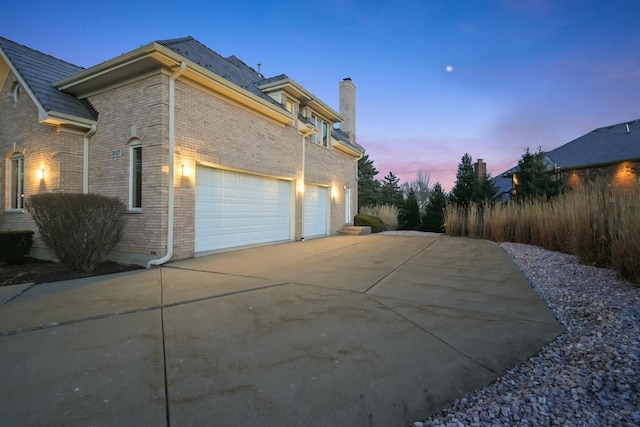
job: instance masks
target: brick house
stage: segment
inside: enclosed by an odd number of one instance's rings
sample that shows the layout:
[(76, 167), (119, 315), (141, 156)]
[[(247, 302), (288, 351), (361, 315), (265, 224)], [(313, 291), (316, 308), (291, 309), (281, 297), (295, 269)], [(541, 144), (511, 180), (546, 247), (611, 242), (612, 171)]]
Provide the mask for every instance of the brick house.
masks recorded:
[[(351, 222), (357, 206), (357, 161), (364, 151), (355, 141), (355, 87), (349, 78), (339, 83), (340, 114), (284, 74), (267, 79), (234, 56), (224, 58), (191, 37), (153, 42), (85, 70), (0, 37), (0, 152), (3, 157), (0, 176), (1, 230), (37, 228), (23, 206), (27, 196), (41, 192), (92, 192), (120, 198), (129, 205), (123, 237), (110, 256), (115, 261), (143, 264), (186, 258), (235, 247), (337, 234), (344, 225)], [(52, 256), (36, 234), (32, 255), (43, 258)]]
[[(575, 188), (598, 180), (606, 183), (612, 191), (624, 191), (640, 185), (640, 120), (634, 120), (596, 129), (578, 138), (555, 149), (545, 153), (544, 162), (549, 170), (554, 170), (562, 181), (565, 188)], [(514, 187), (514, 180), (517, 180), (517, 166), (500, 174), (493, 180), (503, 200), (508, 199)]]

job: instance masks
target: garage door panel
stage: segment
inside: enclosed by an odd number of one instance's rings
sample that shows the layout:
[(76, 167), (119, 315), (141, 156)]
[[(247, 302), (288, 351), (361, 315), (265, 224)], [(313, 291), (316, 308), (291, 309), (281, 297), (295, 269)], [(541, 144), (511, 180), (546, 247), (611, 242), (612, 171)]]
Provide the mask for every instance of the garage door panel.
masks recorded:
[(290, 183), (286, 181), (255, 176), (199, 166), (196, 171), (196, 203), (195, 212), (196, 226), (195, 251), (200, 252), (236, 246), (255, 244), (289, 239), (290, 209)]
[(305, 187), (303, 215), (304, 215), (304, 237), (310, 237), (319, 236), (327, 234), (327, 219), (328, 205), (327, 203), (328, 189), (324, 187), (309, 185)]

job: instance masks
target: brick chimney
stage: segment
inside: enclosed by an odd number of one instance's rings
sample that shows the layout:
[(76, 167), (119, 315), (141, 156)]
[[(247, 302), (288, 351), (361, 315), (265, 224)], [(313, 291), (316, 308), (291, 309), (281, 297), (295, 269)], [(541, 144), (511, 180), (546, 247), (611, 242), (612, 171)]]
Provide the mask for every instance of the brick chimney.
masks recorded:
[(483, 159), (478, 159), (474, 166), (474, 169), (477, 176), (481, 181), (486, 175), (486, 163), (483, 162)]
[(339, 126), (341, 130), (347, 134), (351, 142), (355, 143), (356, 139), (355, 100), (355, 85), (352, 83), (351, 78), (347, 77), (340, 82), (339, 87), (339, 112), (343, 119)]

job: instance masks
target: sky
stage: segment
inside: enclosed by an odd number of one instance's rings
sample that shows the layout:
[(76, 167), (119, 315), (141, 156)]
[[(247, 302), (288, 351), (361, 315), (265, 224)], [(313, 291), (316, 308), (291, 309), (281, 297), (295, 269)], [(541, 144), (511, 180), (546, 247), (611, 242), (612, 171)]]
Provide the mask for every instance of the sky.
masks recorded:
[(234, 55), (269, 77), (284, 73), (338, 111), (338, 89), (340, 80), (349, 76), (356, 87), (356, 140), (366, 151), (382, 179), (391, 171), (403, 182), (413, 181), (419, 168), (448, 192), (454, 184), (458, 165), (464, 153), (485, 161), (492, 177), (516, 165), (526, 148), (551, 150), (595, 129), (640, 118), (640, 0), (378, 0), (254, 1), (119, 1), (100, 2), (23, 0), (4, 4), (1, 36), (82, 67), (89, 67), (156, 40), (191, 36), (223, 56)]

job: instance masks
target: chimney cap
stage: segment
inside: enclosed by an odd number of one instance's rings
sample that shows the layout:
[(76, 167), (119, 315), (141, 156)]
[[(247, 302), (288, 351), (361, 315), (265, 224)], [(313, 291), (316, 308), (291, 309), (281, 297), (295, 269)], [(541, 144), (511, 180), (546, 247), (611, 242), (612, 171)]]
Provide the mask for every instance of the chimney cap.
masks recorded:
[(349, 77), (347, 77), (342, 80), (344, 81), (351, 81), (351, 78)]

